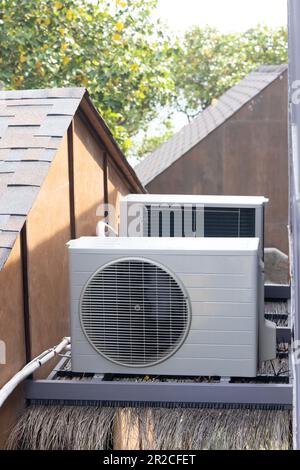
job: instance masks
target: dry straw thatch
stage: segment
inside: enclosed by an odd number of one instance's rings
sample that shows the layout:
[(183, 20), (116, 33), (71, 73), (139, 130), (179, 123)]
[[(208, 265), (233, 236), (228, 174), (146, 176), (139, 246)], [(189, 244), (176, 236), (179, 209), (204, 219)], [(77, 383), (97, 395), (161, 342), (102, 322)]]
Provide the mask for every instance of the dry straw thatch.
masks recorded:
[(187, 450), (216, 449), (265, 449), (269, 450), (286, 449), (291, 448), (291, 418), (290, 411), (249, 409), (198, 409), (176, 408), (171, 409), (161, 408), (110, 408), (90, 406), (37, 405), (28, 407), (11, 434), (8, 446), (11, 449), (108, 449), (112, 448), (121, 449)]

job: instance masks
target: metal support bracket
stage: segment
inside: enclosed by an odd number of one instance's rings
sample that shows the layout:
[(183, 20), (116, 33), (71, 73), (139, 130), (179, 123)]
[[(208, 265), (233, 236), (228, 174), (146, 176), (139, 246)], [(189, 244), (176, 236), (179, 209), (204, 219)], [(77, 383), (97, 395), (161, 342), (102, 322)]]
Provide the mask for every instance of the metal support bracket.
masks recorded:
[(223, 382), (213, 383), (140, 382), (102, 381), (82, 380), (78, 381), (66, 380), (30, 380), (26, 382), (26, 399), (36, 401), (72, 403), (77, 401), (82, 402), (136, 403), (167, 404), (214, 404), (275, 406), (281, 406), (289, 408), (292, 406), (292, 384), (230, 383)]
[(264, 293), (265, 299), (266, 301), (275, 300), (289, 300), (290, 298), (290, 285), (281, 285), (265, 284), (264, 289)]

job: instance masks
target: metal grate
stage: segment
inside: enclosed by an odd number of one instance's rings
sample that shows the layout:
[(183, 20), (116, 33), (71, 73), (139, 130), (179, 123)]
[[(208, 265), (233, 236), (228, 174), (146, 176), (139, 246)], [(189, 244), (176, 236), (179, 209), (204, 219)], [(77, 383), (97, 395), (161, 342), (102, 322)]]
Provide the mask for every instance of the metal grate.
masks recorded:
[(81, 297), (80, 308), (81, 323), (87, 338), (94, 348), (108, 359), (119, 364), (134, 367), (153, 365), (166, 359), (180, 347), (185, 338), (188, 331), (190, 320), (190, 312), (188, 299), (186, 294), (181, 286), (171, 273), (161, 266), (147, 260), (134, 258), (120, 260), (110, 263), (94, 274), (84, 289)]
[(146, 205), (143, 210), (143, 237), (172, 237), (176, 236), (185, 237), (255, 237), (255, 208), (249, 208), (202, 207), (185, 205), (186, 206)]
[(204, 215), (204, 237), (255, 237), (255, 208), (236, 208), (206, 207)]

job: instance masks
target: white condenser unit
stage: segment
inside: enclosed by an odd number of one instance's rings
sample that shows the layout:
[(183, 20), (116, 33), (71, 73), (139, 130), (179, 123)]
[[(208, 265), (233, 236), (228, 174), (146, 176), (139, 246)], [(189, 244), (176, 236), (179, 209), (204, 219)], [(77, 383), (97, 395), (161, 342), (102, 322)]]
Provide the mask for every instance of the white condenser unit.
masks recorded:
[(120, 223), (120, 236), (163, 237), (258, 237), (261, 241), (261, 245), (263, 248), (264, 228), (264, 206), (269, 200), (263, 197), (233, 196), (170, 195), (148, 194), (131, 194), (121, 199)]
[(72, 346), (72, 370), (76, 372), (106, 373), (253, 377), (261, 360), (275, 358), (276, 341), (274, 324), (264, 319), (264, 288), (258, 238), (221, 239), (215, 238), (194, 238), (187, 241), (183, 238), (112, 238), (84, 237), (69, 242)]

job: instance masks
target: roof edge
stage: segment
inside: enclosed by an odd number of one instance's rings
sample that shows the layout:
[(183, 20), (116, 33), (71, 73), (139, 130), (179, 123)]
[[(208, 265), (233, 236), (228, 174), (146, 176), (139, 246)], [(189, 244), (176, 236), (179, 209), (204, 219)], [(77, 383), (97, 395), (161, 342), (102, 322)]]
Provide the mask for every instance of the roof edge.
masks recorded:
[[(168, 165), (163, 168), (162, 171), (150, 179), (146, 179), (142, 184), (146, 187), (150, 183), (157, 177), (161, 175), (169, 168), (176, 163), (179, 159), (183, 157), (199, 144), (203, 140), (205, 139), (212, 133), (223, 125), (244, 107), (248, 105), (253, 99), (253, 97), (249, 97), (249, 99), (245, 102), (236, 110), (222, 122), (206, 134), (204, 138), (200, 140), (188, 149), (177, 159), (173, 161)], [(258, 92), (256, 96), (258, 95), (269, 87), (284, 74), (288, 71), (288, 67), (286, 64), (284, 69), (277, 73), (277, 77), (272, 81), (268, 83)], [(136, 165), (135, 169), (144, 162), (143, 161), (150, 157), (164, 145), (168, 142), (168, 140), (162, 144), (150, 154), (146, 156), (143, 160)], [(259, 69), (255, 69), (243, 78), (247, 78), (250, 74), (257, 73), (262, 73)], [(184, 127), (189, 126), (190, 122), (177, 131), (169, 140), (173, 138), (177, 134), (181, 132)], [(210, 105), (202, 111), (204, 112), (213, 105)], [(219, 97), (220, 99), (226, 92)], [(233, 86), (227, 91), (235, 87)], [(263, 66), (266, 67), (272, 67), (270, 66)], [(275, 74), (277, 72), (272, 72)]]
[(106, 149), (120, 169), (133, 189), (138, 192), (146, 193), (147, 192), (144, 186), (134, 170), (129, 163), (112, 134), (108, 126), (99, 112), (94, 105), (87, 90), (86, 89), (79, 106), (92, 127), (98, 135)]

